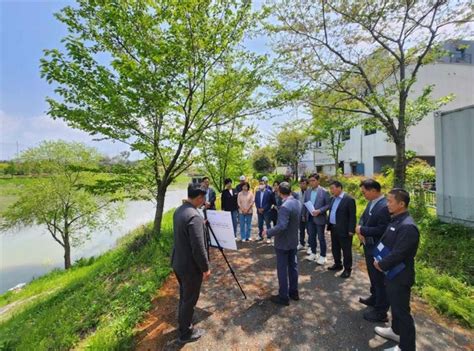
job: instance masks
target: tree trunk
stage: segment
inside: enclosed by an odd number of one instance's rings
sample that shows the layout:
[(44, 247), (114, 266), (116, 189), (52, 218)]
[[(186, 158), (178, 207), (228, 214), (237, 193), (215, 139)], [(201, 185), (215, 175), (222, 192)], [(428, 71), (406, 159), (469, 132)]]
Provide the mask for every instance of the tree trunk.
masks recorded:
[(161, 226), (163, 214), (165, 196), (167, 187), (160, 187), (157, 192), (156, 199), (155, 197), (156, 203), (156, 207), (154, 221), (153, 229), (153, 233), (157, 239), (158, 237), (159, 239), (161, 232)]
[(394, 169), (394, 187), (402, 188), (405, 186), (406, 174), (406, 153), (405, 155), (406, 149), (405, 138), (404, 136), (400, 138), (402, 140), (395, 141), (396, 149), (396, 153)]
[(69, 239), (68, 235), (66, 235), (64, 241), (64, 266), (66, 270), (71, 268), (71, 250), (70, 246)]

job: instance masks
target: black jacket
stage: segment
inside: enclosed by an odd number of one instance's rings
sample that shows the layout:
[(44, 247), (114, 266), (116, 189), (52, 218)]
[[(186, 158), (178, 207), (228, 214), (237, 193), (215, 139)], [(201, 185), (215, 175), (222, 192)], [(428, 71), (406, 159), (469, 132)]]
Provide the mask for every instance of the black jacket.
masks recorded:
[(369, 211), (370, 207), (370, 202), (367, 206), (364, 212), (361, 217), (359, 224), (361, 225), (361, 233), (366, 239), (366, 249), (370, 249), (375, 246), (376, 243), (379, 242), (386, 229), (388, 224), (391, 220), (391, 217), (387, 207), (387, 201), (385, 197), (377, 202), (371, 211)]
[(356, 219), (356, 206), (355, 201), (352, 197), (345, 193), (343, 197), (340, 202), (336, 211), (336, 224), (334, 225), (329, 222), (333, 204), (335, 200), (334, 196), (331, 198), (328, 215), (328, 229), (329, 229), (336, 234), (342, 236), (349, 236), (349, 233), (355, 233)]
[(228, 189), (224, 189), (221, 195), (221, 206), (222, 210), (227, 211), (236, 211), (238, 210), (237, 197), (238, 194), (235, 189), (232, 189), (232, 196)]
[(205, 233), (204, 219), (200, 215), (190, 203), (186, 202), (175, 211), (173, 218), (174, 234), (174, 245), (172, 257), (172, 266), (175, 271), (182, 275), (199, 275), (209, 270), (209, 265), (207, 253), (207, 245)]
[(384, 272), (390, 270), (402, 262), (405, 264), (405, 268), (389, 282), (396, 284), (413, 286), (415, 279), (414, 259), (419, 245), (419, 231), (413, 219), (408, 212), (393, 217), (381, 239), (382, 243), (391, 250), (390, 254), (378, 263), (380, 267)]

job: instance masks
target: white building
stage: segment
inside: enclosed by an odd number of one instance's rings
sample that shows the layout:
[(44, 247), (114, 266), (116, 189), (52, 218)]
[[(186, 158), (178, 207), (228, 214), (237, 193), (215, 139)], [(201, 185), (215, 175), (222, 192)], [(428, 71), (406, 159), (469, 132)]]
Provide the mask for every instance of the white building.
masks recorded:
[[(440, 98), (450, 94), (455, 94), (454, 100), (442, 107), (441, 111), (451, 110), (474, 104), (474, 67), (473, 56), (474, 42), (469, 42), (470, 47), (461, 53), (451, 48), (453, 56), (444, 58), (438, 63), (422, 66), (419, 71), (417, 80), (412, 89), (410, 99), (422, 92), (423, 88), (429, 85), (434, 85), (432, 98)], [(381, 171), (384, 165), (393, 166), (395, 154), (395, 145), (389, 141), (386, 134), (381, 130), (369, 132), (365, 131), (361, 125), (347, 131), (345, 144), (339, 155), (339, 166), (345, 174), (358, 174), (370, 176)], [(417, 156), (426, 160), (431, 164), (435, 165), (435, 148), (434, 113), (430, 113), (417, 125), (409, 129), (406, 145), (406, 149), (416, 152)], [(324, 142), (313, 145), (302, 160), (303, 167), (308, 171), (316, 171), (334, 175), (334, 160), (326, 151)]]

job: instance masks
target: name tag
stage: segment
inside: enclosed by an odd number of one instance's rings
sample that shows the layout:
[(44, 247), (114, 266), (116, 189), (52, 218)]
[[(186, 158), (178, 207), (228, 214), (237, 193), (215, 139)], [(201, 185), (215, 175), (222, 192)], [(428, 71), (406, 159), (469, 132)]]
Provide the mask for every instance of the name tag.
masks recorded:
[(392, 231), (393, 231), (397, 230), (393, 227), (390, 227), (391, 232)]

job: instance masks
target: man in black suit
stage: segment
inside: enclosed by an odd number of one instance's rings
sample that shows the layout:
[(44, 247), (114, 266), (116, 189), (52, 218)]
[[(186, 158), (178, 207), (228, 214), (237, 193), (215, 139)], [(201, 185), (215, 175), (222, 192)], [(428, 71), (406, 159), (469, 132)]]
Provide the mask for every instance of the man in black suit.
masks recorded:
[(198, 339), (204, 334), (203, 330), (192, 328), (192, 320), (195, 306), (199, 298), (202, 281), (208, 279), (210, 275), (209, 264), (207, 253), (207, 241), (205, 233), (205, 229), (204, 220), (196, 209), (204, 205), (206, 190), (198, 184), (190, 184), (188, 187), (188, 198), (184, 202), (175, 212), (173, 217), (174, 239), (174, 246), (172, 256), (172, 266), (180, 286), (180, 296), (178, 314), (178, 320), (179, 342), (184, 344)]
[(238, 213), (237, 192), (232, 187), (232, 180), (229, 178), (225, 178), (224, 183), (225, 188), (221, 195), (221, 209), (224, 211), (230, 212), (231, 214), (234, 232), (234, 236), (237, 237), (237, 231)]
[(359, 225), (355, 228), (360, 241), (364, 247), (364, 253), (369, 277), (371, 285), (370, 290), (371, 295), (366, 298), (359, 298), (359, 301), (365, 305), (374, 307), (374, 310), (365, 312), (364, 319), (373, 322), (387, 322), (387, 313), (389, 306), (386, 294), (384, 281), (385, 277), (383, 273), (377, 270), (373, 265), (374, 260), (373, 253), (375, 246), (380, 240), (391, 218), (387, 206), (387, 200), (381, 192), (381, 184), (372, 179), (367, 179), (361, 182), (360, 187), (362, 193), (369, 202), (360, 220)]
[(216, 210), (215, 204), (216, 198), (216, 194), (214, 190), (210, 187), (210, 182), (208, 177), (204, 177), (202, 180), (201, 186), (206, 190), (205, 199), (205, 205), (206, 209), (215, 210)]
[(388, 328), (376, 327), (375, 332), (382, 337), (393, 340), (399, 340), (399, 345), (387, 350), (394, 351), (414, 351), (416, 347), (416, 332), (414, 322), (410, 312), (410, 300), (411, 288), (415, 281), (415, 267), (414, 260), (419, 244), (419, 231), (413, 219), (407, 211), (411, 196), (405, 190), (397, 188), (390, 191), (387, 198), (387, 206), (392, 217), (380, 242), (391, 251), (379, 261), (374, 260), (373, 266), (381, 272), (388, 272), (385, 278), (386, 290), (392, 314), (392, 326)]
[[(338, 181), (333, 181), (330, 185), (330, 191), (333, 196), (330, 203), (328, 221), (328, 228), (331, 232), (331, 242), (334, 265), (327, 269), (337, 271), (344, 268), (343, 273), (339, 276), (342, 278), (350, 278), (352, 267), (352, 239), (355, 232), (356, 220), (356, 207), (355, 200), (350, 196), (343, 192), (343, 185)], [(341, 263), (341, 249), (343, 254), (343, 266)]]

